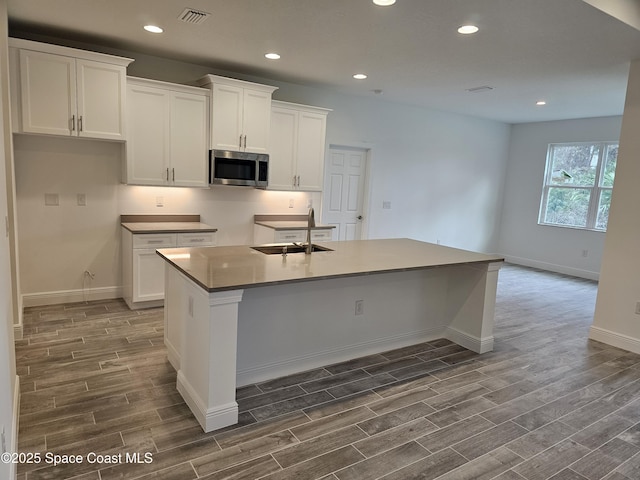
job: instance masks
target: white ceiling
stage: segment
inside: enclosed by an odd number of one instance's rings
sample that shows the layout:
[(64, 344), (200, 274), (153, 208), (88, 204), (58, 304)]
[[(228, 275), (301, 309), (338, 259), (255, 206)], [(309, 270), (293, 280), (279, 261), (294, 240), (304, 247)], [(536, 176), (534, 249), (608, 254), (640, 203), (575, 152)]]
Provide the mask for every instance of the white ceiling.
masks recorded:
[[(616, 115), (622, 114), (630, 59), (640, 58), (640, 31), (579, 0), (398, 0), (393, 7), (379, 7), (366, 0), (57, 0), (7, 0), (11, 34), (20, 35), (30, 32), (167, 57), (249, 75), (334, 89), (338, 91), (456, 112), (512, 123)], [(186, 6), (213, 14), (203, 25), (188, 25), (177, 19)], [(463, 37), (456, 32), (459, 24), (473, 23), (481, 27), (478, 34)], [(140, 28), (150, 22), (166, 29), (162, 35), (151, 35)], [(277, 51), (283, 58), (274, 62), (262, 57), (268, 51)], [(467, 89), (490, 85), (494, 90), (470, 94)], [(370, 76), (362, 82), (352, 79), (351, 74), (362, 71)], [(548, 101), (545, 107), (534, 106), (539, 98)], [(376, 89), (384, 90), (379, 97), (372, 91)]]

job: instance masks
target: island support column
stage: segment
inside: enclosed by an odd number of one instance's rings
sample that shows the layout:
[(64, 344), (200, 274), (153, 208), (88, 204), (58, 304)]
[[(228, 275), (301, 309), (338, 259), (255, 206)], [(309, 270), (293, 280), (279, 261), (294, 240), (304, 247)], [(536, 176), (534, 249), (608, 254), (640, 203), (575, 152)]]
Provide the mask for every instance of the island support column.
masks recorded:
[(242, 300), (243, 290), (237, 290), (209, 293), (191, 283), (185, 300), (188, 314), (184, 318), (180, 366), (177, 381), (177, 388), (206, 433), (238, 422), (238, 405), (235, 399), (236, 393), (236, 369), (238, 304)]
[(448, 280), (447, 310), (448, 326), (446, 335), (448, 339), (477, 353), (485, 353), (493, 350), (494, 340), (493, 334), (498, 273), (504, 262), (489, 262), (491, 263), (452, 267)]

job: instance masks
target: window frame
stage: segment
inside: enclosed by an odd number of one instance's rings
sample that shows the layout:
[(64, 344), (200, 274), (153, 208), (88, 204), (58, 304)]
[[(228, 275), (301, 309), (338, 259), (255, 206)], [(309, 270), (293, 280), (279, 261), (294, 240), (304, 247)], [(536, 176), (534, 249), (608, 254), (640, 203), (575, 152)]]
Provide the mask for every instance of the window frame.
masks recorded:
[[(544, 226), (567, 228), (582, 230), (588, 230), (598, 232), (606, 232), (607, 228), (597, 228), (598, 215), (600, 200), (604, 191), (613, 191), (613, 186), (603, 186), (602, 181), (604, 174), (606, 163), (606, 153), (609, 146), (615, 146), (619, 147), (619, 141), (598, 141), (596, 142), (574, 142), (552, 143), (548, 144), (544, 177), (538, 219), (538, 224)], [(551, 178), (553, 171), (553, 152), (556, 147), (563, 146), (583, 146), (585, 145), (596, 146), (598, 149), (598, 159), (593, 186), (580, 185), (574, 184), (569, 185), (557, 184), (552, 183)], [(586, 222), (586, 226), (574, 225), (568, 225), (546, 222), (544, 220), (546, 213), (550, 188), (556, 188), (572, 190), (588, 190), (590, 191)]]

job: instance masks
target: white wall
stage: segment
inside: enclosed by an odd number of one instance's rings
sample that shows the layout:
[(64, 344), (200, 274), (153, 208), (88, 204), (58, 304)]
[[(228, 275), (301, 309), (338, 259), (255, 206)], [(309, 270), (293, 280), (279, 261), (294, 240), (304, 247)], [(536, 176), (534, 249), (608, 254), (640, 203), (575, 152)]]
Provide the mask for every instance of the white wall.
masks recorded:
[(638, 250), (640, 243), (640, 216), (637, 211), (640, 204), (640, 189), (637, 184), (640, 177), (640, 136), (638, 132), (640, 125), (640, 60), (635, 60), (631, 66), (621, 132), (615, 185), (613, 191), (601, 273), (593, 325), (590, 332), (590, 338), (608, 343), (640, 354), (640, 317), (635, 313), (640, 297), (640, 257)]
[[(198, 189), (126, 186), (118, 183), (121, 151), (117, 143), (25, 136), (16, 136), (15, 145), (22, 293), (26, 296), (43, 296), (62, 291), (80, 292), (83, 286), (83, 271), (89, 268), (96, 276), (89, 287), (104, 292), (114, 291), (121, 286), (118, 233), (118, 215), (138, 213), (200, 213), (203, 221), (218, 228), (219, 245), (252, 243), (254, 213), (305, 213), (309, 198), (320, 211), (321, 195), (295, 192), (275, 192), (229, 187)], [(369, 238), (407, 237), (485, 252), (496, 252), (510, 126), (501, 123), (382, 101), (377, 98), (349, 96), (316, 88), (250, 78), (280, 86), (274, 98), (330, 108), (327, 127), (327, 144), (368, 146), (372, 149)], [(129, 70), (134, 75), (189, 83), (213, 69), (140, 55)], [(44, 193), (59, 193), (60, 207), (44, 207)], [(77, 192), (87, 194), (87, 207), (78, 207), (75, 201)], [(391, 210), (382, 210), (382, 200), (393, 202)], [(156, 199), (163, 196), (164, 207), (156, 207)], [(117, 52), (127, 56), (137, 56), (129, 52)], [(295, 207), (288, 208), (292, 197)]]
[[(13, 303), (10, 257), (9, 234), (3, 226), (0, 232), (0, 431), (4, 431), (8, 450), (17, 451), (16, 439), (17, 431), (17, 401), (15, 400), (18, 388), (16, 373), (13, 333), (14, 301)], [(0, 117), (0, 185), (4, 188), (0, 189), (0, 220), (4, 223), (9, 214), (9, 200), (6, 196), (12, 193), (12, 188), (7, 187), (7, 178), (6, 171), (12, 169), (4, 167), (11, 158), (6, 158), (4, 145), (11, 136), (9, 129), (4, 120), (8, 116), (4, 115), (8, 105), (5, 101), (6, 97), (8, 77), (6, 59), (7, 43), (6, 39), (7, 17), (6, 2), (0, 0), (0, 78), (0, 109), (3, 113)], [(7, 479), (15, 478), (15, 466), (0, 461), (0, 478)]]
[[(555, 143), (590, 141), (615, 141), (619, 139), (622, 117), (605, 117), (599, 118), (521, 124), (512, 126), (499, 245), (499, 251), (511, 262), (593, 279), (598, 279), (605, 236), (603, 232), (588, 231), (569, 228), (538, 225), (538, 219), (548, 144)], [(583, 249), (588, 251), (587, 257), (582, 256)], [(617, 175), (615, 188), (617, 189), (619, 180)]]

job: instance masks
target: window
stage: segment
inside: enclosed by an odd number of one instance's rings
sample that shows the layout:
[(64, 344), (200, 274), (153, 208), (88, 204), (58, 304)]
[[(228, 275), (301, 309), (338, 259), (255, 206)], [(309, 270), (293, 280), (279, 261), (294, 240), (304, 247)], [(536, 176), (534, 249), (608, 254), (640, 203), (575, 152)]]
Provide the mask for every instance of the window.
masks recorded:
[(549, 144), (539, 220), (539, 224), (606, 231), (618, 151), (618, 144), (609, 142), (588, 143)]

